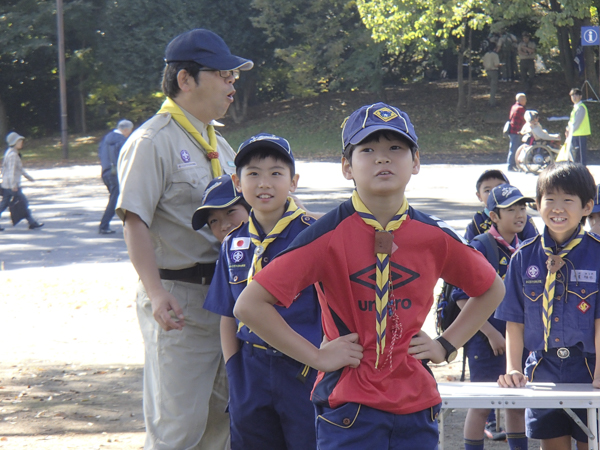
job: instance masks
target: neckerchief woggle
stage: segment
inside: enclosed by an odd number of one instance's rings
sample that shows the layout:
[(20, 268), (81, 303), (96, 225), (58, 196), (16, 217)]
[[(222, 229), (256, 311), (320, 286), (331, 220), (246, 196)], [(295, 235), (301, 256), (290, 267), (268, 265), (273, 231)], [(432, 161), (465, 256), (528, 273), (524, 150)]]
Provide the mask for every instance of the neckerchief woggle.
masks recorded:
[(213, 125), (208, 125), (207, 130), (210, 144), (209, 142), (208, 144), (201, 134), (191, 123), (180, 108), (171, 98), (167, 97), (157, 114), (165, 113), (169, 113), (173, 118), (179, 124), (189, 133), (193, 136), (203, 149), (211, 164), (211, 170), (213, 178), (216, 178), (224, 174), (218, 157), (216, 133)]
[(392, 253), (393, 241), (393, 236), (392, 232), (398, 229), (407, 217), (408, 203), (406, 197), (397, 213), (393, 216), (384, 229), (360, 198), (356, 190), (354, 190), (352, 196), (352, 203), (354, 208), (358, 214), (366, 224), (372, 226), (375, 230), (376, 281), (375, 297), (377, 343), (376, 348), (376, 357), (375, 368), (379, 368), (379, 364), (380, 356), (383, 356), (386, 344), (386, 334), (388, 310), (392, 314), (394, 305), (389, 305), (390, 296), (390, 292), (393, 288), (390, 269), (390, 257)]
[(545, 283), (543, 295), (543, 308), (542, 315), (544, 330), (544, 349), (548, 352), (548, 341), (550, 333), (551, 323), (551, 317), (553, 312), (553, 308), (555, 289), (556, 274), (564, 264), (563, 258), (575, 247), (581, 242), (585, 234), (584, 230), (580, 225), (576, 236), (569, 242), (567, 246), (559, 250), (555, 256), (553, 249), (545, 244), (544, 234), (542, 234), (541, 241), (543, 249), (548, 258), (546, 264), (548, 271)]

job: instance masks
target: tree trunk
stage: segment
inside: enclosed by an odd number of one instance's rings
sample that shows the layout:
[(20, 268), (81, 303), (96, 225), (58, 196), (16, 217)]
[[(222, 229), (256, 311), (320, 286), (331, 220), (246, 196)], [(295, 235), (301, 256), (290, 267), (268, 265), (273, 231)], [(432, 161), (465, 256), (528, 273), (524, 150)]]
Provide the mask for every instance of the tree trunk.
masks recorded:
[(6, 112), (6, 109), (1, 97), (0, 98), (0, 136), (5, 137), (8, 133), (9, 126), (8, 119)]
[(468, 54), (468, 81), (467, 104), (467, 112), (471, 112), (472, 94), (472, 30), (469, 26)]
[[(560, 61), (566, 81), (569, 87), (574, 87), (576, 78), (576, 70), (574, 64), (574, 53), (570, 46), (569, 27), (557, 27), (557, 35), (560, 53)], [(558, 13), (562, 12), (562, 7), (558, 0), (550, 0), (550, 6), (552, 11)]]
[(460, 40), (460, 46), (458, 56), (458, 61), (457, 65), (458, 73), (457, 71), (458, 89), (458, 93), (457, 114), (462, 114), (466, 102), (465, 95), (465, 89), (463, 81), (463, 69), (465, 46), (465, 37), (464, 32)]
[(80, 73), (79, 82), (79, 87), (78, 91), (79, 97), (80, 113), (81, 132), (84, 136), (87, 134), (86, 115), (85, 94), (84, 89), (84, 84), (83, 77)]

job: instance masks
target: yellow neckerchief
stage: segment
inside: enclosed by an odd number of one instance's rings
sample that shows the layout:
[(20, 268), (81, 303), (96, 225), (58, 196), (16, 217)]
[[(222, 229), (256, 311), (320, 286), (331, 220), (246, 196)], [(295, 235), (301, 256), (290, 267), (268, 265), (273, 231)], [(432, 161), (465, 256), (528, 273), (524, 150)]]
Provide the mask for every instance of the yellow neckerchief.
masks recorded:
[(387, 249), (380, 248), (378, 245), (379, 240), (377, 236), (378, 232), (388, 232), (391, 237), (393, 231), (398, 229), (406, 218), (408, 209), (408, 202), (405, 197), (402, 205), (396, 214), (389, 222), (384, 229), (382, 226), (364, 204), (355, 189), (352, 195), (352, 199), (353, 207), (366, 224), (372, 226), (375, 230), (376, 273), (376, 297), (375, 301), (376, 311), (377, 353), (375, 367), (378, 368), (379, 362), (379, 357), (383, 355), (385, 350), (389, 294), (392, 289), (392, 282), (389, 267), (389, 261), (392, 249), (393, 236), (389, 239), (386, 235), (384, 240), (389, 240), (389, 245)]
[[(306, 213), (303, 209), (298, 208), (292, 198), (287, 197), (288, 207), (282, 216), (268, 235), (261, 241), (259, 232), (255, 224), (254, 214), (251, 213), (248, 221), (250, 238), (255, 247), (252, 263), (247, 278), (247, 285), (251, 282), (254, 274), (258, 273), (262, 268), (262, 256), (269, 244), (273, 242), (295, 218)], [(238, 333), (244, 324), (241, 320), (238, 324)]]
[(262, 268), (262, 256), (269, 244), (273, 242), (295, 218), (306, 213), (303, 209), (297, 207), (293, 199), (288, 197), (288, 205), (286, 210), (275, 226), (261, 242), (260, 238), (260, 234), (255, 224), (254, 214), (251, 214), (248, 221), (250, 238), (255, 247), (252, 263), (248, 275), (247, 283), (251, 282), (254, 274), (258, 273)]
[(548, 341), (550, 333), (551, 323), (551, 318), (553, 311), (555, 288), (556, 273), (564, 264), (563, 258), (575, 247), (581, 242), (585, 234), (584, 229), (579, 225), (579, 233), (569, 242), (567, 246), (558, 251), (557, 256), (551, 247), (546, 246), (545, 239), (545, 233), (541, 236), (541, 241), (543, 249), (548, 258), (546, 264), (548, 271), (544, 288), (543, 297), (543, 310), (542, 315), (544, 330), (545, 351), (548, 351)]
[(210, 161), (213, 178), (223, 175), (223, 171), (218, 156), (216, 134), (213, 125), (208, 125), (207, 128), (210, 144), (203, 138), (200, 132), (196, 129), (185, 115), (181, 109), (171, 98), (167, 97), (157, 114), (165, 113), (169, 113), (187, 132), (191, 134), (202, 147)]

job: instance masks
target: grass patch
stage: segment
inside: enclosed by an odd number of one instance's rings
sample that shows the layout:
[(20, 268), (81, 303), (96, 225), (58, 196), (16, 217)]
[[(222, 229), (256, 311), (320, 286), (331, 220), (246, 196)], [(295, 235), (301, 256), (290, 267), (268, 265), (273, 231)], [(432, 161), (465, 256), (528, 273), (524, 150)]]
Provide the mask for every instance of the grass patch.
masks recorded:
[[(496, 155), (507, 154), (508, 140), (502, 136), (502, 130), (517, 92), (521, 90), (520, 83), (500, 83), (496, 109), (488, 106), (488, 86), (485, 79), (474, 80), (472, 88), (473, 96), (470, 113), (456, 114), (457, 83), (449, 81), (413, 84), (386, 89), (384, 101), (407, 112), (414, 124), (422, 154), (446, 158), (449, 162), (480, 155)], [(290, 142), (296, 158), (338, 160), (341, 154), (341, 125), (344, 119), (360, 106), (383, 100), (373, 94), (367, 92), (326, 93), (309, 99), (297, 99), (249, 107), (246, 120), (236, 125), (230, 117), (222, 119), (226, 126), (220, 130), (234, 149), (250, 136), (264, 131), (282, 136)], [(69, 161), (63, 161), (59, 137), (27, 140), (23, 156), (27, 165), (98, 164), (97, 147), (100, 139), (108, 131), (102, 131), (90, 136), (70, 136)], [(528, 97), (527, 109), (536, 109), (540, 114), (542, 126), (552, 133), (563, 133), (567, 121), (549, 122), (547, 118), (553, 116), (569, 116), (572, 106), (567, 94), (569, 90), (560, 74), (540, 74)], [(600, 132), (597, 119), (600, 115), (600, 104), (588, 103), (593, 135), (588, 140), (588, 149), (593, 150), (600, 148)]]

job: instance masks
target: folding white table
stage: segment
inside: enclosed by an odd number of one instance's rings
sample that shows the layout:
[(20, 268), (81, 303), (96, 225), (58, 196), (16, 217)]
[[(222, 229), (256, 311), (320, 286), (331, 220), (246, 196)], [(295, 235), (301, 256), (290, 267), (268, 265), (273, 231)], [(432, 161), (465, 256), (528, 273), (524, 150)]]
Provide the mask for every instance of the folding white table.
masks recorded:
[[(442, 400), (442, 412), (439, 417), (440, 441), (439, 449), (444, 450), (444, 409), (482, 408), (499, 409), (550, 408), (562, 408), (570, 415), (587, 434), (590, 450), (599, 450), (597, 411), (600, 406), (600, 389), (594, 389), (591, 384), (528, 383), (525, 388), (501, 388), (496, 383), (468, 382), (464, 383), (456, 382), (437, 384)], [(572, 409), (587, 409), (587, 428), (573, 412)]]

